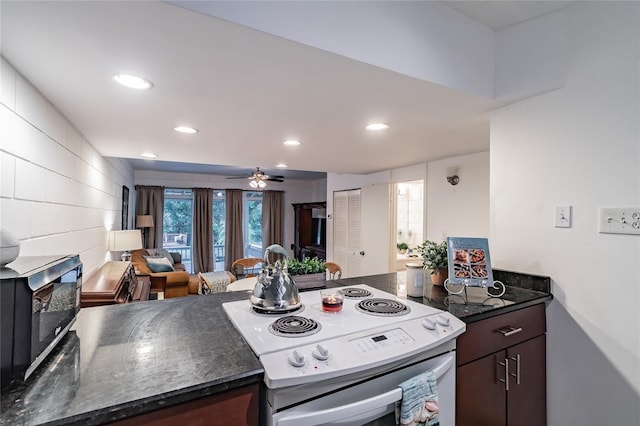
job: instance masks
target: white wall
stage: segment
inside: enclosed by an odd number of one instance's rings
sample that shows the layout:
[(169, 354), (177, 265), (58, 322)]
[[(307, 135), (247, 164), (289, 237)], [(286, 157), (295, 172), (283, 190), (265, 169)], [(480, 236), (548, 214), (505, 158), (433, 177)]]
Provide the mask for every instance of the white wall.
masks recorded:
[[(306, 181), (286, 179), (283, 183), (268, 182), (268, 189), (284, 191), (284, 203), (285, 213), (283, 226), (284, 230), (284, 247), (292, 255), (291, 245), (294, 241), (294, 211), (291, 204), (295, 203), (314, 202), (324, 201), (327, 193), (326, 186), (326, 178), (312, 181)], [(223, 176), (217, 175), (178, 173), (162, 172), (143, 170), (135, 170), (135, 185), (149, 185), (164, 186), (170, 188), (190, 188), (199, 187), (217, 189), (250, 189), (244, 180), (228, 180)]]
[[(489, 233), (489, 152), (461, 156), (384, 171), (368, 175), (327, 174), (327, 215), (333, 213), (333, 191), (360, 188), (366, 185), (416, 180), (425, 180), (425, 219), (426, 239), (441, 241), (445, 233), (451, 236), (466, 236), (487, 237)], [(330, 218), (327, 222), (327, 259), (333, 257), (333, 222)], [(457, 167), (461, 180), (457, 186), (452, 186), (446, 181), (447, 169), (453, 166)], [(362, 214), (376, 214), (375, 210), (370, 212), (364, 210)]]
[[(70, 122), (2, 57), (0, 75), (1, 82), (0, 107), (0, 225), (21, 240), (21, 256), (79, 254), (84, 266), (85, 279), (108, 259), (107, 245), (107, 231), (121, 228), (122, 185), (130, 187), (130, 206), (133, 192), (133, 172), (127, 164), (118, 160), (107, 160), (101, 156)], [(132, 212), (130, 207), (129, 218), (130, 227)]]
[[(428, 163), (426, 226), (426, 239), (434, 241), (443, 241), (448, 236), (473, 237), (489, 237), (489, 151), (485, 152), (435, 161)], [(455, 167), (460, 180), (458, 184), (453, 186), (447, 181), (448, 171)]]
[[(515, 27), (497, 37), (509, 37), (524, 45), (555, 42), (567, 45), (565, 87), (534, 97), (494, 112), (491, 118), (491, 217), (490, 230), (492, 258), (496, 267), (551, 276), (554, 299), (547, 308), (548, 340), (548, 424), (552, 426), (579, 425), (602, 425), (623, 426), (640, 424), (640, 236), (598, 234), (597, 212), (598, 206), (640, 206), (639, 56), (640, 26), (640, 4), (636, 2), (581, 2), (566, 10), (563, 32), (552, 29), (551, 33), (567, 38), (551, 41), (544, 35), (549, 34), (548, 21), (529, 22), (525, 31), (519, 33)], [(573, 227), (553, 228), (554, 205), (573, 205)], [(512, 61), (528, 59), (511, 56)]]

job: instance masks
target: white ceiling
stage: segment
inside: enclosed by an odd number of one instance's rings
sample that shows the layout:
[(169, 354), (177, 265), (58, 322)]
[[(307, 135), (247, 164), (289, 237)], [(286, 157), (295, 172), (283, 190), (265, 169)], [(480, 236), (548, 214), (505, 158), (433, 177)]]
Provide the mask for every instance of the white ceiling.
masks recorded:
[[(143, 151), (159, 155), (157, 162), (134, 161), (134, 167), (216, 173), (211, 165), (238, 166), (245, 172), (260, 166), (266, 173), (289, 175), (273, 167), (279, 162), (286, 162), (292, 170), (345, 173), (367, 173), (489, 149), (488, 114), (491, 102), (314, 48), (162, 2), (57, 2), (0, 2), (2, 55), (51, 101), (104, 156), (137, 159)], [(476, 16), (489, 27), (501, 27), (551, 11), (547, 2), (478, 2), (446, 2), (469, 16)], [(154, 82), (153, 90), (138, 93), (115, 85), (110, 76), (120, 71), (141, 74)], [(363, 128), (370, 120), (382, 120), (392, 124), (389, 130), (374, 135)], [(190, 125), (201, 130), (197, 135), (180, 135), (171, 130), (177, 125)], [(288, 137), (300, 139), (303, 145), (293, 148), (281, 145)], [(525, 15), (512, 13), (516, 3), (522, 5)], [(507, 20), (497, 20), (501, 10), (509, 11)], [(228, 166), (219, 173), (235, 175)]]

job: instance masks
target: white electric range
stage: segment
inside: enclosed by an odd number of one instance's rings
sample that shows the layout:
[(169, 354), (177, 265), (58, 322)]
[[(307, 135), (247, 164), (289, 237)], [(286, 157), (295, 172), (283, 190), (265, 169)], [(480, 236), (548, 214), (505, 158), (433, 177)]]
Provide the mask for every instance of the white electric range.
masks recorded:
[(441, 396), (441, 425), (453, 424), (455, 389), (455, 338), (465, 331), (465, 324), (452, 314), (378, 290), (365, 284), (358, 284), (338, 289), (344, 294), (343, 309), (335, 314), (322, 311), (320, 291), (300, 292), (302, 306), (300, 310), (279, 314), (267, 314), (256, 312), (248, 300), (224, 303), (223, 307), (232, 322), (260, 360), (265, 370), (264, 382), (267, 388), (267, 399), (265, 423), (274, 425), (323, 424), (338, 423), (360, 425), (389, 415), (398, 399), (398, 383), (429, 369), (439, 372), (438, 385)]

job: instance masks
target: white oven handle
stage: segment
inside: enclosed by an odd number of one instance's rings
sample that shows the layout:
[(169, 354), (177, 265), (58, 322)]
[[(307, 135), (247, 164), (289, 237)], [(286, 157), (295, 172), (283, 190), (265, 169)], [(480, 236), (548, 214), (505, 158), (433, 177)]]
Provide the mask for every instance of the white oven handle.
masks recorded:
[[(318, 411), (302, 413), (294, 413), (290, 415), (286, 415), (278, 419), (277, 426), (298, 426), (302, 424), (310, 426), (327, 423), (347, 418), (372, 411), (391, 404), (394, 404), (402, 399), (402, 390), (399, 386), (385, 393), (363, 400), (328, 409)], [(442, 363), (433, 369), (432, 369), (437, 380), (452, 367), (454, 358), (451, 356), (447, 356)]]

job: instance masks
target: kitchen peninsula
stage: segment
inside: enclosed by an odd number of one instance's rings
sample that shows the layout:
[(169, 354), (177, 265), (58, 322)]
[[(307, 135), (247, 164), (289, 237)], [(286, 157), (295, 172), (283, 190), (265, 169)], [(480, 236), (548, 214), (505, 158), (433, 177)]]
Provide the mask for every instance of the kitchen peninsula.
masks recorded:
[[(2, 395), (2, 424), (71, 424), (94, 425), (130, 419), (138, 424), (144, 424), (140, 416), (151, 415), (159, 410), (170, 410), (174, 413), (187, 414), (198, 400), (224, 404), (226, 395), (237, 398), (245, 404), (235, 414), (241, 413), (242, 420), (226, 421), (225, 424), (256, 424), (263, 370), (259, 361), (225, 315), (222, 303), (249, 298), (249, 292), (229, 292), (216, 294), (82, 309), (73, 330), (27, 382)], [(442, 288), (432, 287), (424, 298), (410, 298), (440, 309), (447, 310), (469, 324), (502, 314), (541, 304), (551, 299), (548, 278), (499, 271), (494, 274), (507, 284), (507, 292), (501, 299), (449, 296)], [(326, 282), (328, 286), (364, 284), (404, 297), (404, 272)], [(188, 408), (180, 412), (180, 406)]]

